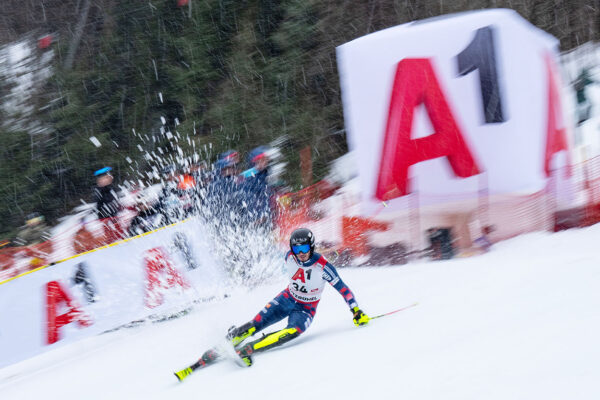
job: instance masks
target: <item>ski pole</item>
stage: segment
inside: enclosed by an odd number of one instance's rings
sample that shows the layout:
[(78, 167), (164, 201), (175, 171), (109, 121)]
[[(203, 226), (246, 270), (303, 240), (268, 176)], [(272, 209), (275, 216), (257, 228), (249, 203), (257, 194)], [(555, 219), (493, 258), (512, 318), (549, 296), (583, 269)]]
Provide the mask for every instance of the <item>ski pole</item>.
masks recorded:
[(418, 305), (418, 302), (416, 302), (412, 304), (395, 310), (385, 313), (372, 317), (370, 317), (371, 320), (393, 314), (407, 309), (415, 306)]

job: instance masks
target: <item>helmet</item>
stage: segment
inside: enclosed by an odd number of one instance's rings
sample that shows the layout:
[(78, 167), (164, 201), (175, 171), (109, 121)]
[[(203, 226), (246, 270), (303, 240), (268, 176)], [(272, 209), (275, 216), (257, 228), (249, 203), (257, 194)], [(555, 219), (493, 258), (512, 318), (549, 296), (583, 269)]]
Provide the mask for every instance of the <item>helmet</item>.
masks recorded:
[(221, 169), (229, 167), (234, 167), (239, 161), (239, 153), (234, 150), (229, 150), (220, 154), (219, 155), (216, 164), (216, 169)]
[(290, 249), (294, 255), (293, 246), (298, 245), (308, 244), (310, 246), (309, 257), (313, 257), (312, 256), (314, 252), (315, 244), (314, 234), (308, 229), (304, 228), (299, 228), (294, 231), (291, 235), (290, 240)]
[(264, 157), (268, 157), (267, 153), (269, 149), (265, 146), (259, 146), (250, 151), (248, 155), (248, 162), (251, 167), (255, 165), (260, 158)]

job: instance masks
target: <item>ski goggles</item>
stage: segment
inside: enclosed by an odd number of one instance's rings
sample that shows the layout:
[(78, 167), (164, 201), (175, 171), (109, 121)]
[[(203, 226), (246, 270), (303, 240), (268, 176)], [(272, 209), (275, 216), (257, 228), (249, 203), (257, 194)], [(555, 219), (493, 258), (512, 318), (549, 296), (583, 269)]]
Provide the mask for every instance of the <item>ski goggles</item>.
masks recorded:
[(304, 244), (300, 245), (296, 245), (292, 246), (292, 250), (294, 254), (304, 253), (308, 253), (310, 250), (310, 245), (308, 244)]

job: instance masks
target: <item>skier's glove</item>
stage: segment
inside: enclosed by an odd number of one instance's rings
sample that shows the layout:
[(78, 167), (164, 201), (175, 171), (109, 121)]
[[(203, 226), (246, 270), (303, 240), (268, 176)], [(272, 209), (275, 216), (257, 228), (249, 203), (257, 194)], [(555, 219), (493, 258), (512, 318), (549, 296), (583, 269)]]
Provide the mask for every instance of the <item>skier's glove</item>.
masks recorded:
[(355, 325), (358, 326), (366, 325), (369, 321), (370, 319), (362, 310), (361, 311), (357, 305), (356, 307), (352, 308), (353, 316), (353, 320)]

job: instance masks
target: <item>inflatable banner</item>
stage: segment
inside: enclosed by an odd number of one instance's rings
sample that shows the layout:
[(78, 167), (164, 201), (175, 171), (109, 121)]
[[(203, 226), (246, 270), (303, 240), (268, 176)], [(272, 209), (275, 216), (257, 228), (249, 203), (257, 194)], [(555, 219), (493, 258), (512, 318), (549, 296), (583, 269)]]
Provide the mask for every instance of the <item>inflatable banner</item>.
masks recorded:
[(531, 193), (542, 189), (556, 162), (554, 154), (568, 149), (560, 102), (557, 39), (534, 27), (512, 10), (486, 10), (446, 16), (405, 24), (362, 37), (338, 47), (337, 52), (349, 145), (359, 158), (361, 187), (364, 203), (371, 206), (396, 199), (418, 191), (424, 200), (428, 196), (440, 202), (477, 194), (479, 187), (478, 177), (485, 173), (489, 194)]

